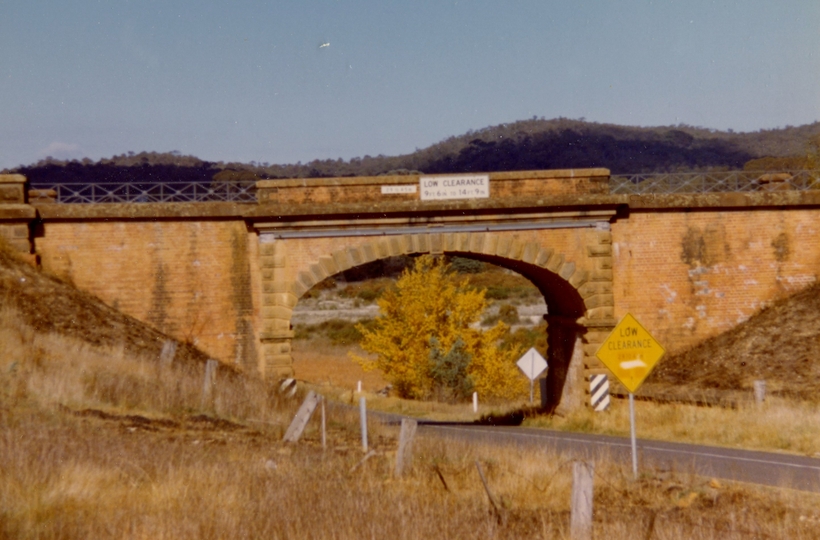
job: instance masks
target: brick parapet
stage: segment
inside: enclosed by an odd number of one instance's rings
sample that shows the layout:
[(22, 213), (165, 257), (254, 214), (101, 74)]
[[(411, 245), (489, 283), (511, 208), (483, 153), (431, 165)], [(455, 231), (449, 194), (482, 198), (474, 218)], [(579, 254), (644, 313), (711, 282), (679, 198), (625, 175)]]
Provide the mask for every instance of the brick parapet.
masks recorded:
[[(313, 179), (265, 180), (257, 182), (257, 199), (262, 204), (275, 203), (292, 205), (329, 203), (336, 204), (352, 202), (397, 202), (418, 200), (420, 196), (420, 178), (424, 176), (434, 176), (442, 179), (465, 176), (464, 174), (444, 175), (428, 175), (413, 174), (405, 175), (366, 177), (344, 177)], [(555, 195), (604, 194), (608, 193), (609, 169), (577, 169), (573, 170), (553, 170), (502, 172), (485, 173), (490, 182), (490, 197), (495, 200), (508, 197)], [(384, 193), (382, 187), (410, 188), (414, 191), (398, 189), (395, 193)]]

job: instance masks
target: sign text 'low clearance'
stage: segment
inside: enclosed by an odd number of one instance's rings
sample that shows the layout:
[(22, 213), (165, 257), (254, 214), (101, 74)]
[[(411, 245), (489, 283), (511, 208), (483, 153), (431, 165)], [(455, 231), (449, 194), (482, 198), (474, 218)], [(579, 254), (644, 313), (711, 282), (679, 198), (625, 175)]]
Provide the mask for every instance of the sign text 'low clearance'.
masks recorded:
[(421, 200), (445, 200), (458, 199), (489, 198), (489, 175), (485, 175), (431, 176), (424, 176), (420, 177)]

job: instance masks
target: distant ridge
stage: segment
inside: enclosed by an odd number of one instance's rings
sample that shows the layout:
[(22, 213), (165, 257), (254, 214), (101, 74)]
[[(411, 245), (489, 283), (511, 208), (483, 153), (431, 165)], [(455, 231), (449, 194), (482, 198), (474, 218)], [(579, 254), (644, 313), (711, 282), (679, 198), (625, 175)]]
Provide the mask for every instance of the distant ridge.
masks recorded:
[(389, 173), (416, 172), (433, 173), (486, 172), (512, 170), (600, 167), (608, 168), (615, 174), (740, 169), (749, 162), (777, 166), (802, 167), (807, 155), (820, 147), (820, 122), (799, 126), (744, 133), (725, 132), (683, 125), (660, 127), (631, 127), (560, 118), (548, 120), (534, 118), (485, 128), (453, 137), (406, 155), (315, 160), (305, 164), (289, 164), (210, 162), (177, 153), (133, 152), (98, 161), (63, 161), (47, 158), (35, 164), (8, 170), (26, 175), (34, 186), (67, 182), (110, 183), (160, 181), (204, 182), (286, 178), (348, 176), (372, 176)]

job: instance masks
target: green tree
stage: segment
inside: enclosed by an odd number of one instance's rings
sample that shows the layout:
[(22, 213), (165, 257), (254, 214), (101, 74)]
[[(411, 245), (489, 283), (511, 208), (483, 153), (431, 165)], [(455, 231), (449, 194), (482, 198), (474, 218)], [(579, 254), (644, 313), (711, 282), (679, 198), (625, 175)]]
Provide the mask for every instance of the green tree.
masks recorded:
[(375, 359), (354, 357), (366, 369), (381, 369), (401, 397), (429, 398), (445, 387), (452, 397), (464, 397), (464, 390), (469, 384), (484, 397), (512, 398), (524, 394), (527, 380), (518, 372), (515, 361), (520, 352), (517, 348), (503, 350), (497, 345), (510, 329), (502, 322), (485, 332), (473, 327), (487, 306), (484, 291), (469, 287), (466, 280), (457, 276), (446, 263), (430, 256), (416, 258), (414, 266), (404, 272), (394, 287), (386, 290), (378, 300), (381, 314), (370, 328), (359, 327), (363, 337), (361, 345), (365, 351), (375, 354)]
[(433, 381), (433, 388), (435, 396), (440, 400), (453, 401), (467, 400), (471, 395), (475, 386), (469, 374), (469, 368), (472, 356), (466, 349), (464, 341), (459, 337), (450, 349), (444, 354), (436, 337), (430, 340), (431, 349), (430, 354), (430, 374)]

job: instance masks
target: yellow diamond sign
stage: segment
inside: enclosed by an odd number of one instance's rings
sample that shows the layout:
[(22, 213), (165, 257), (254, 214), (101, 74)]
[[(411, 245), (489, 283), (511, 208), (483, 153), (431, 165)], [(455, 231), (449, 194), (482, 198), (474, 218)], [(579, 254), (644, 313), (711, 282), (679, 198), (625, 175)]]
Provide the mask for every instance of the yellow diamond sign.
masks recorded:
[(627, 314), (619, 323), (597, 351), (596, 355), (625, 387), (630, 393), (634, 393), (640, 386), (666, 351), (631, 314)]

